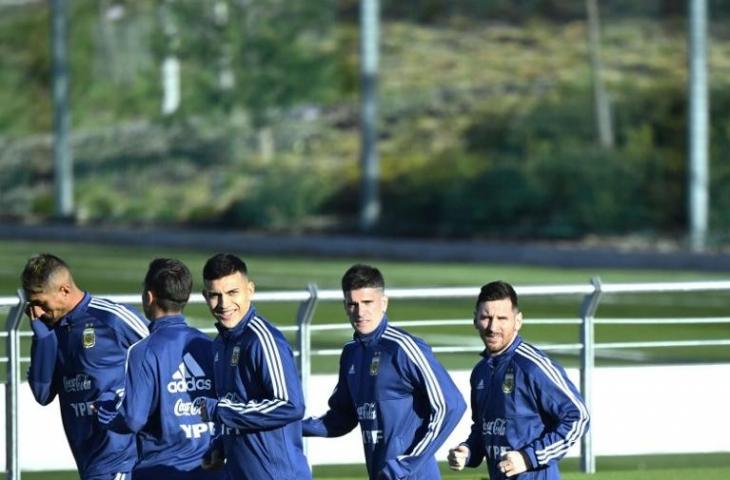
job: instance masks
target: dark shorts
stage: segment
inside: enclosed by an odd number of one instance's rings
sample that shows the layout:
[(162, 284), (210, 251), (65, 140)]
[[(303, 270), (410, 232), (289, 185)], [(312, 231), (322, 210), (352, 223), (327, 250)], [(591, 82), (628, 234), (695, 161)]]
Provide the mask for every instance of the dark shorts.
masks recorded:
[(228, 480), (225, 470), (221, 469), (215, 470), (205, 470), (201, 467), (186, 471), (179, 470), (171, 466), (153, 466), (134, 470), (134, 480)]
[(131, 472), (116, 472), (118, 473), (113, 473), (97, 475), (87, 476), (83, 477), (83, 480), (131, 480), (132, 476)]

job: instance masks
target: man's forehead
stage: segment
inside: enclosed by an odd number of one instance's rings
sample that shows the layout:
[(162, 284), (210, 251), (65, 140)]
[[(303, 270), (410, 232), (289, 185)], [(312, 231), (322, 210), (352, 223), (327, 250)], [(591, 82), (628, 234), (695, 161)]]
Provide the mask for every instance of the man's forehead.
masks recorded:
[(344, 292), (345, 299), (349, 301), (353, 300), (357, 301), (372, 300), (382, 297), (384, 293), (382, 288), (372, 287), (366, 287), (348, 291)]
[(45, 297), (48, 293), (41, 289), (33, 289), (33, 290), (25, 292), (26, 299), (30, 302), (36, 301)]
[(204, 283), (206, 290), (211, 291), (224, 291), (237, 288), (244, 285), (249, 279), (239, 272), (234, 272), (234, 273), (217, 279), (205, 280)]
[(508, 297), (504, 299), (494, 300), (490, 300), (479, 303), (477, 310), (479, 312), (510, 312), (514, 309), (511, 301)]

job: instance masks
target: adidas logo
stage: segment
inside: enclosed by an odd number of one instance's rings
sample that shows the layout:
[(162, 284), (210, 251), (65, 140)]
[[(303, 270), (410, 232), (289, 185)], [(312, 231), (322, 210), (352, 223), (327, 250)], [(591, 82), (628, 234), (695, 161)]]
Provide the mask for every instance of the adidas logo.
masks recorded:
[(168, 383), (167, 390), (171, 393), (180, 393), (201, 390), (209, 390), (212, 386), (211, 380), (205, 377), (205, 372), (195, 360), (190, 353), (186, 353), (177, 369), (172, 376), (172, 381)]
[(484, 389), (484, 382), (481, 378), (477, 386), (476, 387), (477, 390), (481, 390)]
[(349, 375), (354, 375), (355, 373), (354, 365), (353, 363), (350, 367), (349, 371), (348, 372)]

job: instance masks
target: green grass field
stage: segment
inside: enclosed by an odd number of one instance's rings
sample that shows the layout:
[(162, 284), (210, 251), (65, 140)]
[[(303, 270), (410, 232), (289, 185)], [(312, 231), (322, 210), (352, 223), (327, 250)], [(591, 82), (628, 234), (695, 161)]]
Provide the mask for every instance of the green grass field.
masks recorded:
[[(601, 457), (597, 459), (597, 472), (592, 475), (579, 473), (578, 460), (572, 458), (564, 460), (561, 465), (562, 479), (567, 480), (685, 480), (690, 477), (705, 480), (727, 480), (730, 476), (730, 453), (717, 453), (715, 454), (689, 455), (667, 455), (612, 457)], [(347, 480), (362, 480), (367, 478), (364, 472), (364, 465), (344, 465), (340, 466), (319, 466), (314, 468), (312, 476), (316, 479)], [(477, 469), (467, 469), (461, 472), (451, 472), (445, 464), (441, 464), (442, 478), (446, 480), (487, 480), (488, 476), (484, 467)], [(24, 472), (22, 476), (23, 480), (78, 480), (76, 472), (62, 472)], [(5, 479), (4, 475), (0, 474), (0, 479)]]

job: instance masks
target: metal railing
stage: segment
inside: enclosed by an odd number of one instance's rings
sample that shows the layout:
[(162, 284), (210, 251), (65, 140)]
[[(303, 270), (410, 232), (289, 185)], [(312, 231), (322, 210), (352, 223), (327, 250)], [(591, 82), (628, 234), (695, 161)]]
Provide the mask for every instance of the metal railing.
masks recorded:
[[(595, 343), (595, 325), (600, 324), (730, 324), (728, 317), (676, 318), (636, 318), (596, 319), (595, 314), (604, 294), (623, 294), (730, 291), (730, 281), (661, 282), (645, 283), (603, 283), (597, 278), (593, 278), (590, 284), (532, 286), (515, 286), (519, 297), (577, 295), (582, 299), (577, 318), (555, 318), (528, 322), (534, 324), (564, 324), (580, 325), (580, 339), (579, 343), (536, 345), (543, 350), (575, 350), (580, 352), (580, 388), (590, 413), (592, 402), (592, 388), (596, 349), (625, 349), (629, 348), (719, 346), (730, 345), (730, 339), (699, 340), (614, 342)], [(303, 291), (256, 292), (256, 302), (299, 302), (296, 318), (296, 326), (280, 328), (285, 331), (296, 331), (296, 350), (305, 399), (309, 398), (308, 391), (311, 375), (311, 360), (313, 356), (340, 355), (341, 349), (312, 349), (312, 333), (330, 330), (351, 329), (347, 321), (336, 324), (311, 324), (318, 304), (324, 301), (342, 301), (342, 293), (338, 290), (319, 290), (316, 285), (311, 284)], [(7, 339), (7, 354), (0, 361), (7, 363), (6, 395), (6, 479), (13, 480), (20, 479), (18, 460), (17, 388), (20, 382), (19, 370), (21, 361), (29, 361), (27, 357), (20, 358), (20, 337), (32, 334), (18, 331), (25, 305), (23, 294), (20, 290), (17, 297), (0, 297), (0, 308), (9, 307), (5, 331), (1, 335)], [(387, 296), (392, 299), (475, 299), (480, 291), (477, 287), (459, 288), (425, 288), (387, 289)], [(586, 473), (595, 473), (595, 457), (592, 444), (591, 430), (581, 440), (581, 470)], [(400, 326), (470, 325), (472, 319), (443, 319), (439, 320), (421, 320), (393, 323)], [(433, 346), (433, 351), (439, 353), (478, 352), (484, 347)], [(139, 303), (141, 297), (137, 295), (109, 295), (103, 297), (121, 303)], [(189, 304), (204, 303), (203, 297), (197, 294), (192, 296)], [(201, 329), (210, 333), (215, 329)]]

